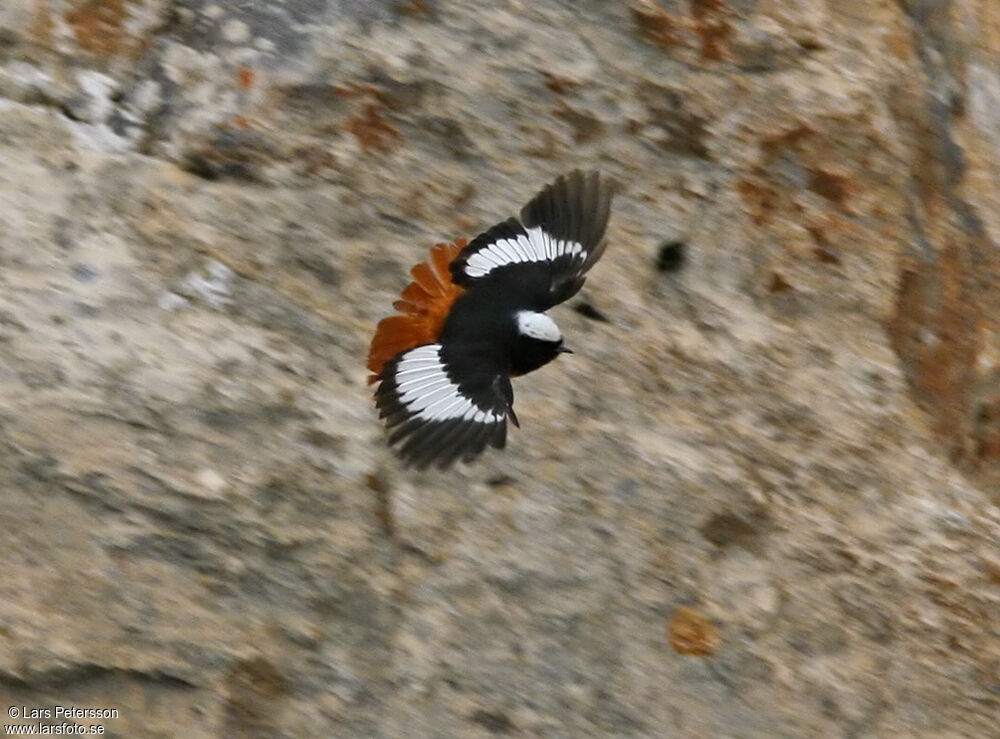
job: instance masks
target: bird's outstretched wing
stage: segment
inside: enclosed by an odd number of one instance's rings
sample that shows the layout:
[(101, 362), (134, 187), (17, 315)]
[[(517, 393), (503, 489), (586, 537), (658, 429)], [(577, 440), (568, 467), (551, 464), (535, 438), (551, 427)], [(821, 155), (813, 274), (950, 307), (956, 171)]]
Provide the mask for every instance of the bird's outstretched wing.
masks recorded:
[(573, 296), (583, 285), (586, 273), (602, 255), (605, 246), (604, 237), (613, 193), (609, 182), (596, 172), (586, 174), (576, 170), (542, 189), (521, 211), (520, 219), (510, 218), (489, 229), (470, 242), (450, 264), (453, 282), (468, 289), (493, 281), (517, 284), (536, 309), (544, 310)]
[(477, 352), (460, 345), (427, 344), (401, 353), (385, 364), (375, 396), (380, 415), (391, 432), (389, 442), (407, 463), (421, 469), (433, 465), (443, 469), (457, 460), (470, 461), (483, 452), (487, 445), (502, 449), (506, 441), (506, 424), (508, 416), (518, 425), (512, 410), (513, 394), (509, 379), (498, 363), (487, 358), (491, 352)]

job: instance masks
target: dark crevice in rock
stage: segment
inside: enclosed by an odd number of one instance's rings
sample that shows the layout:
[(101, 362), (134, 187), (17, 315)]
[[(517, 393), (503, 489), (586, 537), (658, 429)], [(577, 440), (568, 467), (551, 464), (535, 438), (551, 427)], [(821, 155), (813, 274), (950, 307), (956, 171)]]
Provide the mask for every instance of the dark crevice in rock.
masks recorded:
[(726, 511), (714, 515), (701, 526), (700, 532), (704, 538), (716, 546), (723, 548), (738, 546), (757, 554), (762, 548), (763, 540), (772, 526), (769, 515), (764, 510), (754, 510), (743, 514), (739, 514)]
[(162, 670), (138, 670), (101, 665), (94, 663), (80, 663), (61, 667), (29, 672), (25, 675), (19, 675), (6, 671), (0, 671), (0, 684), (15, 688), (39, 690), (64, 690), (98, 682), (117, 680), (155, 684), (161, 688), (192, 689), (200, 686), (187, 678)]
[(608, 323), (608, 318), (591, 303), (585, 301), (575, 304), (573, 307), (575, 311), (582, 316), (591, 320)]
[(490, 711), (478, 709), (468, 718), (472, 722), (478, 724), (493, 734), (509, 734), (517, 729), (511, 720), (505, 713), (498, 711)]

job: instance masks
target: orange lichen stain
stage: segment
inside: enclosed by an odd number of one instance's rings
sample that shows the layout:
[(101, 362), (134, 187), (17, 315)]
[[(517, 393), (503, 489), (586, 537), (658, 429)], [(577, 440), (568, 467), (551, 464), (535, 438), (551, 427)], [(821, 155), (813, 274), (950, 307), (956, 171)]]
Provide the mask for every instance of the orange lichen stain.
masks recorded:
[(844, 208), (850, 185), (848, 178), (825, 169), (819, 167), (810, 173), (809, 189), (833, 203), (839, 207)]
[(250, 89), (253, 85), (256, 79), (256, 74), (254, 70), (248, 67), (242, 66), (237, 69), (236, 77), (238, 86), (245, 91)]
[(394, 143), (402, 139), (401, 134), (383, 115), (377, 105), (369, 102), (365, 107), (363, 113), (357, 115), (348, 120), (346, 127), (357, 139), (363, 151), (367, 153), (374, 151), (387, 151), (391, 149)]
[(125, 24), (129, 16), (125, 0), (77, 0), (72, 9), (66, 11), (65, 18), (71, 28), (80, 47), (88, 51), (105, 55), (112, 55), (121, 51), (127, 40)]
[(651, 40), (665, 46), (672, 46), (683, 45), (678, 33), (678, 24), (674, 17), (654, 0), (638, 0), (630, 6), (631, 14), (642, 35)]
[(467, 239), (460, 239), (453, 243), (439, 243), (431, 249), (429, 259), (414, 266), (411, 270), (413, 281), (404, 290), (393, 306), (400, 314), (388, 317), (380, 321), (370, 347), (367, 363), (367, 367), (372, 373), (368, 381), (370, 385), (377, 380), (387, 362), (401, 352), (436, 341), (442, 330), (451, 306), (464, 289), (452, 282), (449, 265), (467, 244)]
[[(909, 379), (917, 401), (933, 413), (935, 430), (940, 437), (949, 440), (956, 458), (965, 457), (966, 451), (959, 430), (967, 426), (967, 414), (974, 398), (976, 360), (979, 348), (975, 324), (979, 307), (970, 297), (963, 277), (969, 268), (967, 258), (957, 244), (949, 243), (943, 249), (933, 268), (903, 270), (897, 295), (896, 312), (890, 323), (890, 333), (896, 353), (906, 359)], [(989, 452), (988, 445), (979, 447), (977, 453)]]
[(691, 0), (691, 10), (694, 21), (694, 30), (701, 41), (701, 53), (702, 61), (722, 61), (724, 57), (724, 42), (732, 35), (732, 28), (726, 18), (726, 10), (722, 0)]
[(746, 180), (737, 183), (737, 190), (744, 201), (751, 209), (753, 222), (757, 225), (761, 225), (770, 219), (771, 215), (778, 205), (778, 193), (771, 187)]
[(719, 632), (716, 626), (709, 621), (695, 609), (687, 606), (681, 606), (674, 613), (668, 628), (668, 635), (670, 643), (677, 652), (684, 655), (706, 656), (716, 653), (721, 643)]

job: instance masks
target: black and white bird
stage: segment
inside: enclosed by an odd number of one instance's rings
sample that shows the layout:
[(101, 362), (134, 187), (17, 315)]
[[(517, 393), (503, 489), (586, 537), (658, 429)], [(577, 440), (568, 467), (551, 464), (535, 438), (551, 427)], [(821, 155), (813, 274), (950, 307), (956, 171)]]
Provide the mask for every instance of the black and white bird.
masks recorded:
[(573, 171), (545, 187), (521, 210), (520, 219), (508, 218), (470, 241), (435, 245), (428, 260), (410, 270), (414, 279), (393, 306), (401, 313), (380, 321), (368, 357), (371, 383), (379, 382), (375, 395), (378, 412), (390, 430), (389, 440), (403, 460), (421, 469), (433, 465), (444, 469), (457, 460), (472, 461), (488, 446), (504, 448), (508, 418), (517, 427), (510, 378), (536, 370), (569, 350), (564, 346), (562, 332), (545, 311), (577, 294), (605, 247), (604, 236), (610, 210), (613, 188), (596, 172)]

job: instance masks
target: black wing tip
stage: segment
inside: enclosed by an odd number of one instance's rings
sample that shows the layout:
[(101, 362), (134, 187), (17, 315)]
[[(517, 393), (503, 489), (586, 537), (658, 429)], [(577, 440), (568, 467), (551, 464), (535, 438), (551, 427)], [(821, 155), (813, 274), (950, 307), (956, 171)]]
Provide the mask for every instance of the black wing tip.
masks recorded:
[(521, 219), (527, 229), (538, 225), (554, 236), (580, 243), (588, 253), (588, 263), (592, 264), (603, 250), (602, 243), (610, 214), (611, 201), (618, 188), (615, 181), (596, 170), (585, 171), (575, 169), (568, 173), (561, 175), (540, 190), (536, 195), (521, 211)]
[(596, 170), (575, 169), (557, 177), (554, 181), (544, 186), (520, 211), (520, 219), (508, 218), (480, 234), (462, 249), (449, 265), (453, 283), (466, 287), (476, 281), (465, 273), (469, 257), (485, 245), (502, 238), (515, 238), (523, 234), (526, 229), (538, 226), (553, 237), (579, 243), (587, 253), (577, 271), (581, 273), (589, 270), (603, 254), (605, 247), (604, 237), (610, 215), (612, 199), (620, 188), (618, 181)]
[(506, 422), (502, 421), (497, 424), (476, 424), (477, 428), (469, 428), (468, 424), (460, 422), (446, 422), (434, 424), (424, 424), (407, 430), (390, 441), (393, 451), (405, 466), (421, 471), (432, 467), (442, 471), (449, 470), (456, 462), (471, 463), (478, 459), (485, 451), (488, 446), (499, 449), (504, 448), (506, 439)]

